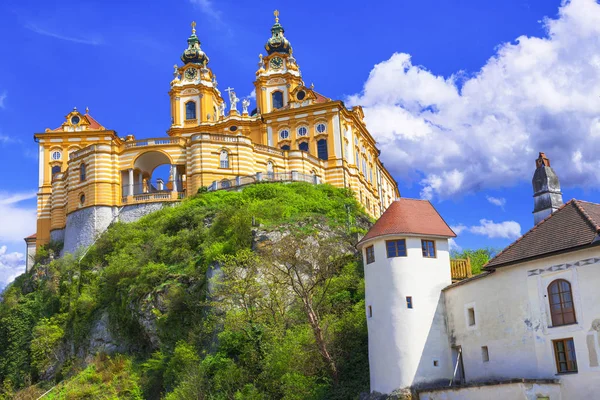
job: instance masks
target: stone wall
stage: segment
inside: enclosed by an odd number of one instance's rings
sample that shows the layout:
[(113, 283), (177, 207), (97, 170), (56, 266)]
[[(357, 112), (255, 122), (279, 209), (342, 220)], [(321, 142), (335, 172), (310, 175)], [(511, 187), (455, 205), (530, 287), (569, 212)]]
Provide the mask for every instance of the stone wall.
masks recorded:
[(157, 203), (133, 204), (124, 206), (120, 212), (118, 217), (118, 221), (127, 223), (136, 221), (142, 217), (148, 214), (159, 210), (171, 203), (163, 203), (159, 202)]
[(87, 207), (71, 213), (67, 217), (66, 226), (64, 236), (64, 244), (63, 253), (72, 253), (81, 247), (86, 247), (92, 244), (97, 236), (107, 229), (110, 223), (114, 221), (118, 211), (118, 207), (97, 206), (99, 207)]
[(65, 229), (55, 229), (50, 232), (50, 240), (54, 242), (64, 242), (65, 238)]
[(499, 382), (495, 384), (489, 384), (473, 385), (462, 387), (455, 387), (426, 391), (419, 391), (419, 400), (479, 400), (483, 399), (490, 400), (559, 400), (563, 399), (559, 383), (551, 382), (521, 380), (521, 382)]
[(134, 222), (148, 214), (159, 210), (166, 206), (180, 204), (178, 203), (148, 203), (144, 204), (134, 204), (125, 206), (121, 208), (103, 206), (86, 208), (73, 212), (67, 216), (66, 228), (63, 230), (53, 230), (51, 233), (52, 240), (60, 241), (64, 241), (63, 253), (72, 253), (81, 247), (86, 247), (92, 244), (98, 235), (102, 234), (108, 227), (112, 223), (118, 221), (127, 223)]

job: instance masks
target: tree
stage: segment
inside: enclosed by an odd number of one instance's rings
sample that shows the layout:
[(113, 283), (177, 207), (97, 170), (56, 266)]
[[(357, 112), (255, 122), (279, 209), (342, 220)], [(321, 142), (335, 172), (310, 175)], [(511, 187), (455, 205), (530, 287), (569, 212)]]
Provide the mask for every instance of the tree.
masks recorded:
[[(309, 325), (312, 330), (319, 353), (328, 367), (334, 383), (338, 384), (338, 371), (335, 360), (330, 353), (322, 324), (321, 313), (321, 307), (329, 292), (331, 282), (340, 271), (354, 256), (352, 247), (349, 240), (340, 240), (341, 232), (334, 236), (327, 230), (308, 233), (301, 228), (292, 230), (282, 236), (279, 240), (270, 242), (262, 248), (260, 252), (265, 262), (265, 275), (271, 279), (275, 285), (287, 288), (301, 304)], [(318, 224), (314, 227), (321, 228)]]
[(482, 248), (480, 249), (466, 249), (459, 251), (452, 251), (451, 256), (452, 259), (470, 259), (472, 272), (475, 275), (482, 273), (482, 267), (490, 261), (497, 254), (497, 250), (492, 248)]

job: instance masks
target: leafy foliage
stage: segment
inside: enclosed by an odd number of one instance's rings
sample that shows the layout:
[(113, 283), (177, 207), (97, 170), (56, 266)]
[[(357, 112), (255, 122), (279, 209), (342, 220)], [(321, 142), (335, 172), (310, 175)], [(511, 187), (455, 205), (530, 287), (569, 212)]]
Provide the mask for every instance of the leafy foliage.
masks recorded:
[[(85, 255), (68, 255), (55, 260), (47, 250), (29, 274), (20, 277), (6, 290), (0, 309), (0, 395), (11, 396), (15, 390), (51, 378), (62, 383), (52, 391), (52, 399), (74, 398), (219, 399), (351, 399), (368, 390), (367, 331), (364, 313), (364, 291), (361, 259), (354, 249), (355, 233), (365, 229), (368, 218), (350, 192), (327, 185), (293, 184), (255, 184), (239, 192), (202, 192), (174, 207), (166, 207), (131, 224), (115, 223)], [(119, 356), (97, 356), (91, 365), (86, 366), (82, 357), (100, 351), (90, 338), (101, 334), (103, 342), (118, 344)], [(108, 329), (98, 327), (98, 320), (108, 313)]]
[(497, 254), (498, 250), (491, 248), (483, 248), (481, 249), (474, 249), (476, 250), (466, 249), (459, 251), (461, 252), (454, 251), (450, 254), (452, 259), (470, 259), (472, 272), (475, 275), (482, 273), (482, 267), (490, 261)]

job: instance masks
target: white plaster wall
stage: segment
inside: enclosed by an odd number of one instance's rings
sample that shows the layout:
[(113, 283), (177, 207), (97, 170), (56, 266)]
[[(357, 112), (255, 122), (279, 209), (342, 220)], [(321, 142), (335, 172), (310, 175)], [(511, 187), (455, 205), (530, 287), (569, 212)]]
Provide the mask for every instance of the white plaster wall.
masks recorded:
[[(466, 382), (505, 378), (539, 378), (532, 330), (529, 326), (532, 317), (528, 298), (526, 278), (521, 272), (513, 269), (500, 269), (492, 275), (445, 291), (446, 307), (450, 340), (453, 345), (461, 346)], [(467, 309), (472, 307), (475, 311), (476, 326), (468, 326)], [(482, 346), (487, 346), (489, 351), (489, 362), (484, 362), (482, 358)]]
[(541, 397), (547, 397), (551, 400), (561, 400), (562, 398), (559, 384), (538, 384), (514, 383), (512, 384), (506, 384), (475, 387), (455, 388), (444, 391), (420, 392), (419, 395), (420, 400), (537, 400)]
[[(374, 245), (375, 263), (365, 264), (366, 307), (372, 306), (372, 317), (367, 316), (369, 339), (369, 353), (371, 384), (370, 390), (382, 393), (391, 393), (395, 389), (418, 385), (441, 383), (447, 384), (452, 374), (449, 345), (444, 318), (443, 302), (441, 289), (451, 282), (447, 239), (436, 239), (437, 259), (422, 258), (421, 237), (409, 237), (391, 236), (376, 239), (362, 247), (363, 257), (367, 246)], [(385, 240), (406, 238), (407, 250), (407, 257), (387, 258)], [(406, 303), (406, 296), (412, 296), (414, 309), (408, 309)], [(434, 360), (438, 360), (438, 367), (434, 366)]]
[[(563, 398), (568, 399), (600, 398), (600, 343), (598, 339), (600, 325), (600, 248), (592, 248), (502, 268), (488, 277), (449, 289), (445, 292), (448, 323), (452, 340), (463, 347), (466, 381), (486, 380), (497, 378), (511, 379), (516, 378), (560, 379)], [(556, 279), (565, 279), (571, 283), (577, 320), (577, 324), (552, 328), (546, 287)], [(573, 337), (579, 372), (571, 374), (557, 374), (552, 340)], [(478, 319), (477, 329), (469, 330), (466, 326), (464, 311), (465, 304), (475, 302)], [(480, 347), (488, 345), (490, 360), (487, 364), (482, 361)]]

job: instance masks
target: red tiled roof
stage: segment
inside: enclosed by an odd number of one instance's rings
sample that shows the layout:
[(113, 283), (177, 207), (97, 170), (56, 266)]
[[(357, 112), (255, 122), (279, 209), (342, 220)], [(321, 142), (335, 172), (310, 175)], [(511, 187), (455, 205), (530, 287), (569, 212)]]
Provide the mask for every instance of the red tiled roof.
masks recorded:
[(330, 101), (330, 99), (313, 90), (313, 91), (316, 96), (315, 103), (324, 103)]
[(526, 260), (547, 256), (552, 254), (576, 249), (585, 246), (591, 245), (600, 231), (600, 204), (592, 203), (573, 199), (567, 203), (531, 229), (488, 262), (484, 268), (489, 269), (510, 265)]
[(23, 239), (26, 239), (24, 240), (32, 239), (36, 239), (37, 235), (36, 233), (35, 233), (31, 235)]
[(89, 127), (89, 129), (96, 130), (103, 128), (102, 127), (92, 116), (86, 113), (85, 116), (88, 120), (90, 124)]
[(410, 234), (430, 236), (456, 237), (456, 235), (447, 224), (434, 207), (429, 201), (423, 200), (402, 198), (393, 202), (359, 243), (359, 244), (373, 238), (386, 235), (397, 234)]
[[(83, 117), (86, 118), (89, 123), (88, 129), (93, 130), (97, 130), (104, 129), (102, 125), (95, 120), (92, 116), (86, 113)], [(64, 124), (54, 129), (52, 130), (54, 131), (63, 131), (63, 128)]]

